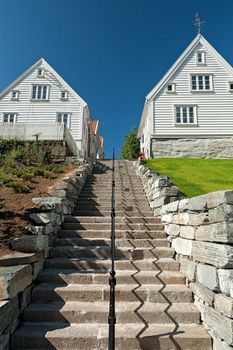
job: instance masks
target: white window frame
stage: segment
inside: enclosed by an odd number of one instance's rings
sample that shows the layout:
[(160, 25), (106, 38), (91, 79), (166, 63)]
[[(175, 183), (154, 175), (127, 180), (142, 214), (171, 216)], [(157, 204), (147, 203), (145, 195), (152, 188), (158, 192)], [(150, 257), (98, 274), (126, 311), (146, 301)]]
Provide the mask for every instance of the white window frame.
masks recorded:
[[(166, 88), (166, 92), (168, 93), (172, 93), (176, 92), (176, 84), (174, 83), (168, 83)], [(171, 86), (172, 88), (170, 91), (168, 88), (168, 86)]]
[[(199, 50), (201, 51), (197, 51), (196, 54), (196, 64), (199, 65), (205, 65), (206, 63), (205, 51)], [(198, 61), (198, 57), (200, 53), (201, 55), (201, 62)]]
[[(63, 90), (61, 91), (61, 95), (60, 99), (63, 101), (68, 100), (68, 91), (67, 90)], [(65, 95), (63, 98), (62, 94), (66, 94)]]
[[(189, 104), (191, 105), (174, 105), (174, 126), (182, 126), (189, 127), (196, 126), (198, 125), (197, 114), (197, 105), (193, 105)], [(193, 119), (194, 119), (193, 123), (191, 123), (189, 122), (190, 114), (189, 108), (193, 108)], [(187, 119), (187, 123), (183, 122), (183, 109), (186, 108), (186, 109), (187, 115), (186, 113)], [(181, 122), (177, 122), (177, 108), (180, 108), (180, 112)]]
[[(56, 120), (54, 120), (58, 123), (63, 123), (66, 124), (68, 128), (70, 128), (71, 122), (71, 113), (67, 112), (57, 112), (56, 115)], [(67, 115), (67, 123), (64, 123), (63, 119), (65, 114)], [(61, 115), (62, 115), (62, 121), (60, 122), (58, 120), (58, 116)]]
[[(11, 95), (11, 100), (19, 100), (19, 91), (17, 90), (12, 90)], [(16, 94), (15, 96), (13, 95)]]
[(44, 69), (42, 68), (38, 68), (37, 71), (37, 77), (41, 77), (40, 78), (44, 77)]
[[(233, 92), (233, 81), (229, 81), (229, 91), (232, 92)], [(231, 87), (232, 84), (232, 89)]]
[[(5, 112), (4, 111), (2, 118), (2, 122), (5, 123), (16, 123), (17, 119), (17, 113)], [(7, 116), (8, 116), (9, 119), (11, 115), (12, 116), (13, 114), (13, 122), (11, 122), (8, 120), (9, 121), (4, 121), (6, 115)]]
[[(45, 101), (49, 101), (49, 98), (50, 86), (45, 84), (34, 84), (32, 85), (31, 96), (31, 100), (33, 101), (37, 101), (41, 102)], [(40, 86), (42, 89), (43, 90), (45, 88), (43, 87), (47, 87), (46, 93), (46, 97), (45, 99), (41, 98), (43, 97), (43, 92), (42, 90), (41, 94), (41, 96), (42, 97), (38, 98), (38, 92)], [(35, 86), (36, 88), (36, 98), (33, 98), (33, 90)]]
[[(213, 74), (204, 73), (206, 74), (200, 73), (190, 74), (190, 88), (191, 92), (204, 92), (204, 93), (208, 92), (212, 92), (214, 91), (213, 86)], [(205, 77), (208, 76), (209, 78), (209, 85), (210, 89), (206, 89), (205, 87), (206, 87)], [(192, 85), (193, 79), (193, 77), (196, 77), (196, 85), (197, 89), (193, 89), (193, 83)], [(199, 77), (202, 77), (203, 90), (198, 87), (200, 86), (199, 81)]]

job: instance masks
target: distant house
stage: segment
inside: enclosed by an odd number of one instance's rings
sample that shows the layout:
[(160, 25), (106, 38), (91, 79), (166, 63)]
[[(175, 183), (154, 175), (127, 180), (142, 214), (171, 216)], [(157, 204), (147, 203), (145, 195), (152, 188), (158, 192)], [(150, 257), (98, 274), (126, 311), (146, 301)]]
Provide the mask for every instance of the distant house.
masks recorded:
[(43, 58), (42, 58), (20, 76), (3, 91), (0, 94), (0, 138), (14, 138), (26, 140), (57, 140), (66, 143), (71, 153), (79, 157), (89, 157), (88, 145), (89, 139), (89, 127), (91, 120), (88, 105), (61, 77)]
[(233, 158), (233, 69), (225, 60), (209, 43), (202, 35), (198, 34), (188, 47), (164, 76), (146, 97), (144, 108), (140, 123), (138, 135), (141, 141), (141, 149), (147, 157), (190, 157), (223, 158)]
[(88, 152), (90, 157), (97, 159), (103, 159), (104, 155), (103, 154), (103, 137), (99, 135), (99, 121), (97, 120), (93, 120), (90, 122), (89, 129), (89, 148), (88, 146), (89, 151)]

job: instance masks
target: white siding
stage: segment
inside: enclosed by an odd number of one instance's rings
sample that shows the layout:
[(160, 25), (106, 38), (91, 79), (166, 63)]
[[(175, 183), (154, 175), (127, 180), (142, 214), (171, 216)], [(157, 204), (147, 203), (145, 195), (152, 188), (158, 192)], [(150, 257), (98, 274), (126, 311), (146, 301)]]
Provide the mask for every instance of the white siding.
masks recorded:
[[(44, 60), (41, 65), (40, 65), (16, 86), (14, 86), (13, 90), (19, 90), (19, 100), (11, 100), (11, 91), (2, 97), (0, 101), (0, 123), (2, 120), (3, 114), (9, 112), (17, 113), (17, 123), (23, 122), (32, 123), (48, 123), (55, 122), (57, 113), (70, 113), (71, 117), (70, 128), (70, 132), (80, 149), (80, 141), (82, 138), (82, 129), (83, 107), (73, 92), (67, 89), (67, 85), (63, 86), (62, 81), (57, 78), (49, 68), (49, 66)], [(49, 85), (49, 101), (32, 101), (31, 98), (33, 84)], [(68, 90), (69, 94), (67, 102), (60, 99), (62, 90)], [(44, 77), (37, 77), (37, 68), (42, 67), (45, 70)]]
[[(172, 137), (179, 136), (183, 137), (190, 136), (198, 137), (207, 135), (210, 136), (233, 135), (233, 93), (229, 91), (229, 81), (233, 81), (233, 77), (217, 58), (205, 47), (199, 44), (197, 48), (193, 51), (168, 82), (176, 84), (176, 93), (166, 93), (166, 87), (163, 87), (153, 101), (154, 105), (153, 117), (154, 123), (152, 132), (156, 137), (168, 136)], [(197, 105), (198, 126), (174, 126), (174, 105)], [(213, 80), (214, 92), (190, 92), (190, 74), (207, 74), (205, 73), (213, 74)], [(202, 66), (196, 64), (196, 53), (200, 48), (205, 51), (206, 59), (206, 65)]]

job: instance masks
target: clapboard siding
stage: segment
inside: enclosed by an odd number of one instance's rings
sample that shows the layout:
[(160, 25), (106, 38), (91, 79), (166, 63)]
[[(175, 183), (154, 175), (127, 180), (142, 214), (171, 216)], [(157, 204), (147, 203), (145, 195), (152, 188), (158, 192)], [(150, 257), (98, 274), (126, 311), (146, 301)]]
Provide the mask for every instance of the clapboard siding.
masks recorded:
[[(7, 93), (2, 96), (0, 100), (0, 121), (2, 121), (3, 113), (17, 113), (17, 123), (23, 122), (34, 123), (42, 123), (55, 122), (57, 113), (70, 113), (71, 117), (70, 122), (70, 132), (80, 149), (80, 142), (83, 138), (83, 115), (84, 107), (77, 97), (77, 95), (63, 80), (58, 77), (47, 63), (47, 62), (41, 59), (41, 63), (23, 79)], [(32, 85), (34, 84), (49, 85), (49, 101), (31, 101), (32, 89)], [(11, 93), (13, 89), (19, 91), (19, 100), (15, 101), (11, 100)], [(61, 101), (61, 90), (68, 90), (69, 96), (67, 101)], [(45, 70), (44, 77), (37, 77), (37, 68), (42, 68)], [(87, 117), (84, 122), (87, 123)]]
[[(203, 45), (200, 44), (194, 51), (193, 50), (183, 63), (171, 77), (168, 82), (176, 84), (176, 93), (167, 93), (165, 85), (153, 101), (154, 106), (153, 111), (153, 129), (152, 133), (156, 136), (181, 136), (179, 137), (191, 136), (196, 137), (204, 135), (210, 136), (233, 135), (233, 93), (229, 91), (229, 81), (233, 81), (233, 77), (218, 59)], [(197, 110), (198, 126), (174, 126), (174, 105), (197, 105)], [(190, 74), (205, 74), (213, 74), (213, 80), (214, 92), (190, 92)], [(201, 50), (205, 51), (206, 65), (200, 67), (196, 63), (196, 51)]]

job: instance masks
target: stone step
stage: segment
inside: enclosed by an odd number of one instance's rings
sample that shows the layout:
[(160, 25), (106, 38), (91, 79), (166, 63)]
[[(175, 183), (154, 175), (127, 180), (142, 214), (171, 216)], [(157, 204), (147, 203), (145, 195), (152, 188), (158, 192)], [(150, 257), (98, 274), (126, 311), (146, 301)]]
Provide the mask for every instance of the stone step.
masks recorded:
[[(110, 289), (108, 285), (90, 284), (85, 285), (75, 284), (66, 285), (59, 283), (41, 283), (33, 289), (32, 296), (32, 300), (38, 302), (46, 302), (61, 301), (65, 302), (70, 301), (83, 301), (87, 302), (104, 301), (109, 301), (109, 291)], [(133, 285), (117, 285), (116, 292), (115, 290), (116, 303), (122, 301), (137, 302), (144, 303), (142, 302), (163, 303), (188, 303), (192, 302), (192, 292), (184, 285), (166, 285), (161, 290), (161, 285), (145, 285), (141, 286), (136, 283)]]
[[(95, 217), (86, 216), (88, 217), (82, 216), (68, 215), (66, 216), (65, 217), (65, 222), (68, 223), (68, 222), (73, 223), (111, 223), (111, 216), (105, 217)], [(161, 224), (161, 219), (157, 217), (152, 217), (154, 216), (144, 218), (139, 216), (134, 216), (136, 217), (129, 217), (131, 218), (125, 217), (116, 217), (115, 220), (116, 223), (129, 223), (129, 224), (133, 223), (148, 224), (148, 223)]]
[[(81, 210), (88, 211), (99, 211), (100, 213), (103, 211), (111, 211), (111, 204), (110, 201), (108, 205), (97, 205), (93, 204), (85, 205), (79, 205), (79, 203), (76, 203), (76, 208)], [(149, 212), (150, 208), (148, 204), (131, 205), (127, 205), (117, 204), (114, 208), (118, 211), (124, 210), (131, 211), (135, 212), (136, 210), (139, 211), (145, 211)]]
[[(102, 323), (107, 322), (109, 310), (109, 302), (96, 302), (92, 303), (86, 302), (77, 302), (68, 302), (65, 304), (61, 302), (46, 303), (44, 304), (36, 303), (32, 304), (24, 310), (23, 319), (26, 322), (64, 322), (64, 320), (70, 323)], [(176, 322), (187, 324), (200, 322), (200, 315), (196, 307), (191, 303), (175, 303), (171, 305), (164, 303), (159, 303), (157, 304), (148, 302), (142, 305), (140, 309), (136, 311), (140, 305), (140, 302), (118, 303), (116, 306), (116, 318), (118, 324), (130, 323), (141, 323), (143, 318), (148, 323), (152, 323), (156, 320), (157, 323), (170, 324)]]
[[(116, 238), (123, 239), (121, 238), (128, 239), (154, 239), (167, 238), (167, 233), (162, 230), (151, 231), (141, 230), (137, 230), (133, 231), (129, 230), (116, 230), (115, 233)], [(108, 230), (60, 230), (58, 233), (57, 237), (64, 238), (99, 238), (103, 239), (112, 237), (111, 236), (111, 231), (110, 229)]]
[[(109, 271), (103, 270), (97, 270), (93, 273), (89, 273), (85, 270), (81, 271), (72, 270), (50, 269), (45, 269), (39, 274), (38, 279), (41, 282), (50, 283), (54, 283), (58, 282), (68, 284), (108, 284), (109, 277)], [(136, 282), (139, 284), (185, 284), (185, 277), (178, 271), (137, 271), (131, 265), (131, 270), (118, 270), (116, 276), (117, 280), (117, 284), (135, 284)]]
[[(164, 225), (160, 223), (161, 224), (153, 224), (149, 223), (149, 224), (145, 223), (139, 224), (141, 223), (132, 223), (126, 222), (128, 223), (116, 223), (115, 227), (117, 231), (118, 230), (140, 230), (155, 231), (162, 230), (164, 229)], [(73, 230), (85, 230), (83, 229), (90, 230), (106, 230), (111, 228), (111, 224), (109, 223), (63, 223), (63, 227), (64, 229)]]
[[(81, 258), (86, 259), (84, 258), (107, 259), (111, 259), (111, 247), (102, 247), (104, 246), (96, 247), (78, 247), (62, 246), (60, 247), (50, 248), (50, 257), (59, 257), (64, 258), (62, 257), (75, 258)], [(156, 247), (158, 248), (131, 248), (133, 249), (127, 248), (116, 248), (115, 253), (115, 259), (118, 260), (126, 260), (124, 259), (134, 260), (160, 258), (172, 258), (174, 255), (174, 248)]]
[[(116, 239), (115, 243), (116, 247), (139, 248), (144, 248), (165, 247), (170, 247), (170, 242), (166, 239)], [(102, 238), (96, 239), (98, 238), (91, 238), (87, 239), (83, 238), (58, 238), (56, 239), (55, 240), (55, 246), (64, 246), (83, 247), (87, 247), (94, 246), (92, 247), (101, 246), (111, 246), (111, 239), (109, 238), (102, 239)]]
[[(77, 206), (73, 213), (76, 216), (103, 216), (103, 217), (111, 215), (111, 213), (110, 209), (105, 211), (101, 210), (101, 212), (97, 210), (86, 210), (78, 209)], [(152, 212), (147, 210), (148, 211), (141, 210), (143, 211), (136, 210), (132, 211), (126, 210), (121, 210), (116, 211), (116, 216), (121, 217), (119, 216), (126, 217), (124, 216), (131, 217), (137, 215), (141, 215), (142, 217), (146, 217), (151, 216)]]
[[(45, 261), (45, 268), (58, 269), (71, 269), (85, 271), (89, 272), (101, 270), (105, 270), (109, 271), (111, 267), (111, 260), (86, 259), (81, 259), (59, 258), (51, 258)], [(153, 259), (137, 260), (136, 261), (120, 260), (116, 261), (115, 266), (116, 270), (131, 270), (133, 269), (141, 271), (179, 271), (179, 262), (178, 262), (171, 258), (163, 258), (157, 260)]]
[[(62, 323), (27, 323), (15, 332), (12, 341), (12, 347), (14, 350), (21, 349), (37, 348), (44, 349), (72, 350), (76, 349), (83, 350), (90, 350), (107, 349), (108, 345), (108, 326), (107, 322), (100, 324), (93, 323), (89, 324), (69, 324), (67, 321)], [(177, 349), (188, 350), (212, 350), (211, 340), (203, 326), (192, 324), (189, 325), (180, 323), (179, 325), (175, 322), (170, 324), (152, 324), (146, 325), (142, 323), (136, 324), (116, 324), (116, 350), (122, 350), (131, 349), (136, 350), (140, 349), (149, 350), (173, 350)]]
[[(101, 199), (100, 200), (94, 199), (81, 199), (79, 198), (77, 202), (77, 205), (80, 207), (92, 206), (101, 207), (109, 207), (111, 204), (111, 198)], [(133, 199), (129, 200), (128, 198), (126, 199), (116, 199), (115, 204), (115, 206), (116, 208), (121, 205), (128, 206), (136, 206), (138, 205), (143, 206), (147, 206), (149, 205), (147, 200), (145, 199), (141, 200)]]

